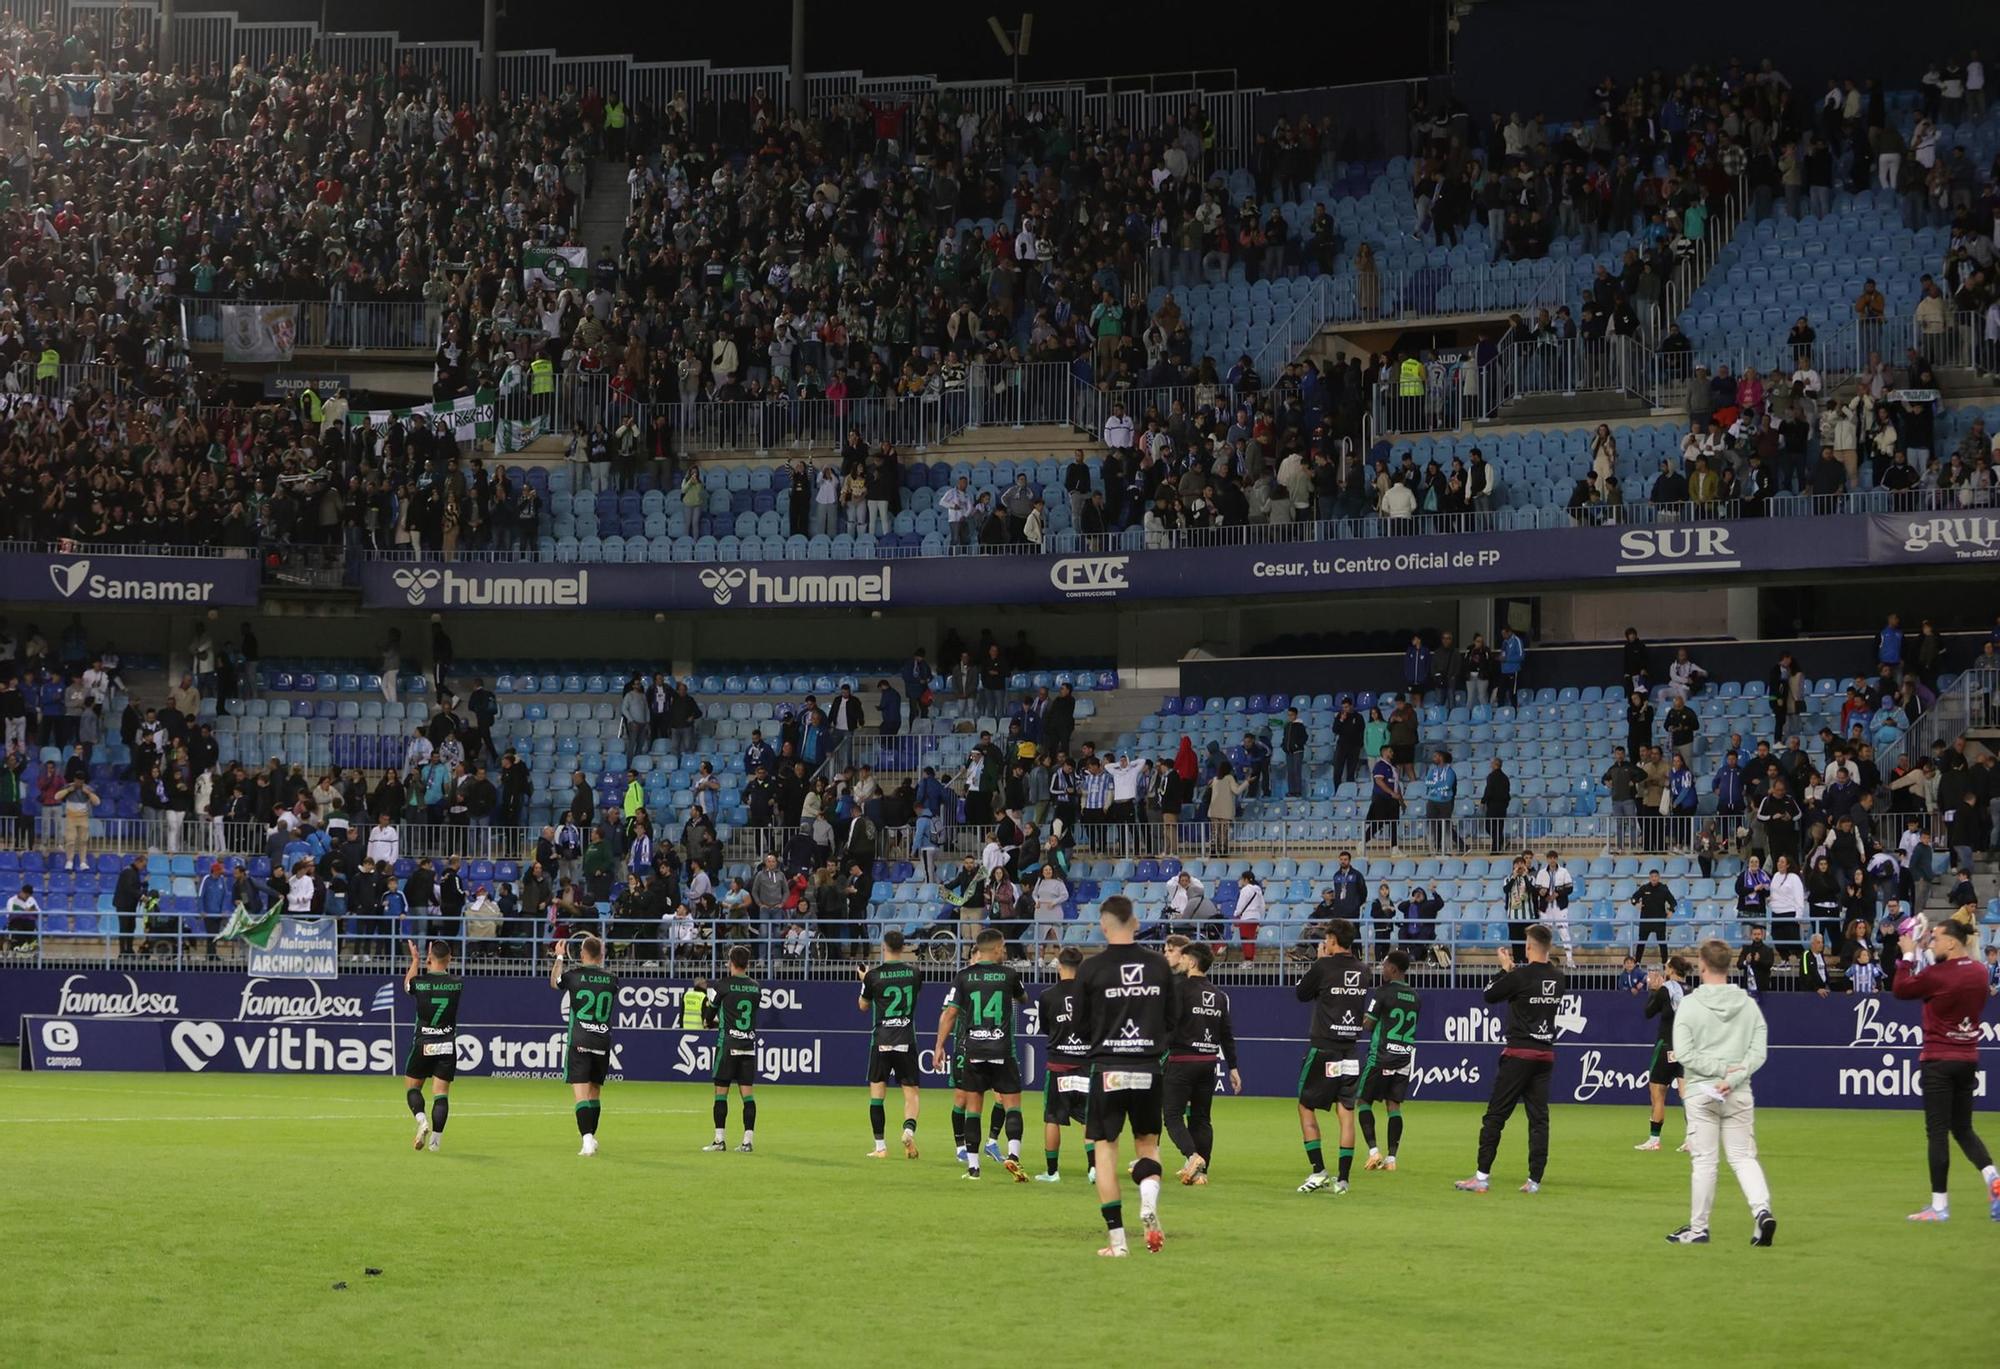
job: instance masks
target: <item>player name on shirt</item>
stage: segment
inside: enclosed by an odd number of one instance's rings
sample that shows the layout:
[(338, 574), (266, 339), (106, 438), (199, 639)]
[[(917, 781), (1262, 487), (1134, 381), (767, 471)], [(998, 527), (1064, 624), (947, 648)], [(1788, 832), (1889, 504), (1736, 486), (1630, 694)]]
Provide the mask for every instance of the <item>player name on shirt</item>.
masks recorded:
[(897, 960), (872, 967), (864, 978), (861, 997), (871, 1004), (872, 1050), (879, 1053), (900, 1053), (915, 1049), (915, 1007), (922, 980), (921, 973), (915, 965)]
[(756, 1056), (758, 1035), (758, 1014), (761, 997), (761, 987), (748, 977), (731, 974), (704, 1008), (709, 1024), (716, 1027), (718, 1032), (717, 1048), (719, 1053), (731, 1056)]
[(1405, 981), (1393, 980), (1377, 987), (1368, 1000), (1366, 1013), (1375, 1023), (1370, 1038), (1370, 1063), (1375, 1070), (1385, 1074), (1401, 1074), (1408, 1070), (1414, 1059), (1416, 1032), (1420, 1009), (1417, 992)]
[(959, 1051), (969, 1060), (982, 1062), (1014, 1060), (1015, 1004), (1026, 996), (1019, 973), (1001, 965), (977, 964), (961, 970), (955, 980), (952, 1001), (960, 1009), (957, 1018)]
[(414, 1004), (415, 1033), (421, 1052), (426, 1055), (439, 1055), (454, 1052), (458, 1011), (463, 988), (463, 981), (455, 974), (425, 971), (413, 979), (408, 989)]
[(616, 977), (600, 966), (574, 965), (564, 971), (559, 984), (567, 996), (569, 1025), (569, 1044), (574, 1049), (593, 1053), (608, 1053), (611, 1047), (613, 1007), (616, 987)]

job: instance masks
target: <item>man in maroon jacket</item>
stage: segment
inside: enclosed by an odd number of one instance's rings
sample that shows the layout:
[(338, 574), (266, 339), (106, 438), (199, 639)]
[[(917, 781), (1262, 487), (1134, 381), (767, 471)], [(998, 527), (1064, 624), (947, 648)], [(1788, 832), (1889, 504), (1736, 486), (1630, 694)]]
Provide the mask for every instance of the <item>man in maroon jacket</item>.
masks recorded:
[(1972, 926), (1968, 909), (1931, 928), (1930, 943), (1935, 963), (1921, 966), (1916, 946), (1904, 946), (1901, 958), (1891, 964), (1892, 992), (1896, 998), (1921, 1000), (1923, 1039), (1920, 1060), (1932, 1193), (1930, 1206), (1910, 1215), (1910, 1221), (1941, 1222), (1949, 1218), (1947, 1183), (1951, 1140), (1955, 1139), (1971, 1163), (1980, 1170), (1989, 1193), (1993, 1220), (2000, 1221), (2000, 1171), (1972, 1125), (1982, 1016), (1989, 998), (1987, 970), (1971, 957)]

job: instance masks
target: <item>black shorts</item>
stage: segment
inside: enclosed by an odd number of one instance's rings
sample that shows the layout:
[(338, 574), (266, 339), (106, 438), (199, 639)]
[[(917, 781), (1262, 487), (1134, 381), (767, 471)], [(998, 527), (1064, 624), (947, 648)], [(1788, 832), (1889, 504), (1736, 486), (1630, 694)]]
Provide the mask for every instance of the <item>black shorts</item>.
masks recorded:
[(869, 1060), (867, 1078), (869, 1085), (893, 1082), (905, 1087), (917, 1086), (920, 1082), (917, 1054), (914, 1048), (900, 1051), (874, 1051)]
[(1013, 1058), (1001, 1061), (986, 1061), (966, 1060), (961, 1067), (959, 1087), (968, 1093), (991, 1093), (1015, 1095), (1023, 1091), (1018, 1063)]
[[(405, 1077), (419, 1079), (430, 1078), (450, 1082), (455, 1079), (456, 1057), (454, 1034), (426, 1039), (421, 1033), (413, 1039), (406, 1061)], [(438, 1053), (426, 1053), (426, 1046), (443, 1045), (448, 1048)]]
[[(1081, 1124), (1088, 1117), (1089, 1069), (1072, 1067), (1061, 1070), (1050, 1069), (1045, 1074), (1043, 1119), (1045, 1123), (1061, 1126), (1074, 1122)], [(1062, 1086), (1066, 1081), (1071, 1085), (1066, 1089)]]
[[(1117, 1140), (1128, 1127), (1135, 1136), (1158, 1136), (1163, 1130), (1164, 1065), (1153, 1059), (1107, 1067), (1100, 1063), (1092, 1066), (1085, 1134), (1087, 1141)], [(1109, 1089), (1106, 1082), (1126, 1082), (1129, 1086)], [(1112, 1076), (1125, 1076), (1122, 1081)]]
[(1665, 1041), (1657, 1042), (1649, 1066), (1649, 1083), (1664, 1086), (1683, 1076), (1683, 1069), (1679, 1062), (1669, 1058), (1671, 1053)]
[(1360, 1062), (1351, 1055), (1337, 1055), (1322, 1049), (1310, 1048), (1301, 1069), (1298, 1092), (1298, 1103), (1312, 1110), (1321, 1112), (1338, 1106), (1353, 1109), (1359, 1080)]
[(572, 1045), (567, 1055), (565, 1079), (569, 1084), (603, 1085), (608, 1075), (610, 1055), (608, 1049), (584, 1048)]
[(712, 1082), (719, 1088), (733, 1084), (743, 1087), (753, 1087), (757, 1081), (755, 1074), (756, 1058), (754, 1054), (733, 1054), (723, 1053), (716, 1058)]
[(1411, 1077), (1407, 1068), (1396, 1071), (1386, 1071), (1377, 1067), (1365, 1070), (1358, 1091), (1359, 1102), (1364, 1105), (1380, 1102), (1398, 1107), (1405, 1102)]

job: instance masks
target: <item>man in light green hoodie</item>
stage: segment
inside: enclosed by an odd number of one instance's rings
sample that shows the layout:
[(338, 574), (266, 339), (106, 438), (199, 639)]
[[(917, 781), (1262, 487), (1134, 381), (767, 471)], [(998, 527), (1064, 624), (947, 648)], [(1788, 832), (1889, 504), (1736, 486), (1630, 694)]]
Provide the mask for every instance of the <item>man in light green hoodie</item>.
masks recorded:
[(1682, 998), (1673, 1030), (1673, 1055), (1683, 1069), (1683, 1098), (1687, 1115), (1687, 1140), (1692, 1159), (1692, 1198), (1690, 1222), (1665, 1238), (1673, 1245), (1707, 1244), (1720, 1155), (1725, 1153), (1754, 1216), (1753, 1246), (1771, 1246), (1776, 1231), (1767, 1181), (1757, 1157), (1751, 1079), (1767, 1057), (1767, 1026), (1755, 1000), (1729, 979), (1734, 956), (1727, 943), (1713, 938), (1699, 946), (1700, 986)]

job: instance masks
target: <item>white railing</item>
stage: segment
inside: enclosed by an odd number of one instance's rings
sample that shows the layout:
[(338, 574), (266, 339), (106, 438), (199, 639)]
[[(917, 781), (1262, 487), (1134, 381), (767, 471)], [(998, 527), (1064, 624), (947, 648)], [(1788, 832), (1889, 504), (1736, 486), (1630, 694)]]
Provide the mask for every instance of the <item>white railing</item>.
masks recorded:
[(180, 300), (191, 346), (220, 347), (224, 343), (223, 308), (238, 305), (258, 307), (283, 304), (296, 310), (295, 350), (327, 350), (428, 351), (438, 345), (442, 306), (421, 301), (247, 300), (192, 296)]
[(1723, 252), (1729, 246), (1742, 222), (1749, 196), (1747, 177), (1740, 174), (1719, 205), (1712, 206), (1702, 238), (1694, 241), (1690, 253), (1680, 263), (1664, 291), (1654, 332), (1656, 336), (1664, 334), (1665, 322), (1678, 319)]

